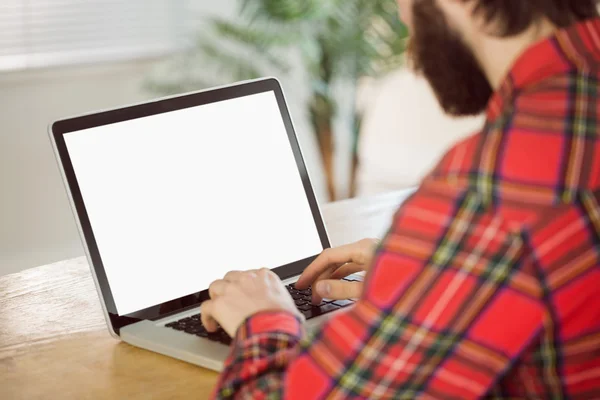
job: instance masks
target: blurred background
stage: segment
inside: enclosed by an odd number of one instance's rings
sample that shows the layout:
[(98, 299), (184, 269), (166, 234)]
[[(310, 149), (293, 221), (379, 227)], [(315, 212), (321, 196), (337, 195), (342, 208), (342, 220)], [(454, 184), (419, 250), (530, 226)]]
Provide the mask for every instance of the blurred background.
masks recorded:
[(0, 275), (83, 255), (81, 244), (47, 134), (47, 125), (57, 118), (120, 106), (170, 94), (180, 93), (262, 76), (277, 76), (282, 83), (318, 199), (322, 203), (387, 192), (417, 185), (450, 145), (478, 130), (483, 118), (454, 119), (443, 115), (427, 82), (407, 69), (403, 62), (408, 33), (397, 17), (396, 0), (1, 0), (0, 5)]

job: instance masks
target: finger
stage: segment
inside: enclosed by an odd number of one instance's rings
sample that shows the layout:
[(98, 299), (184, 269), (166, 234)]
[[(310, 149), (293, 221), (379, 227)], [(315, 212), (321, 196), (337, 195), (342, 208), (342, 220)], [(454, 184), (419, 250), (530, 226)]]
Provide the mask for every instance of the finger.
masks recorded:
[(351, 245), (346, 245), (336, 248), (325, 249), (306, 269), (305, 269), (296, 283), (296, 286), (300, 289), (306, 288), (316, 280), (316, 278), (328, 269), (334, 269), (348, 262), (352, 261), (352, 252)]
[(363, 282), (349, 282), (337, 280), (324, 280), (317, 283), (314, 290), (318, 291), (320, 296), (330, 299), (339, 300), (354, 298), (358, 298), (362, 295), (363, 286)]
[(223, 280), (227, 281), (232, 282), (238, 281), (244, 273), (245, 272), (235, 270), (234, 271), (230, 271), (226, 273), (223, 279)]
[(330, 279), (341, 279), (358, 272), (365, 271), (365, 265), (360, 265), (353, 263), (347, 263), (336, 270), (331, 274)]
[[(321, 281), (330, 279), (332, 272), (333, 274), (333, 269), (330, 269), (325, 271), (315, 279), (316, 280), (312, 283), (313, 287)], [(321, 303), (323, 299), (323, 298), (316, 290), (312, 290), (312, 297), (311, 295), (312, 304), (316, 305)]]
[[(339, 280), (345, 277), (364, 270), (366, 266), (353, 263), (348, 263), (341, 266), (335, 270), (329, 270), (320, 275), (313, 283), (313, 287), (323, 280), (327, 280), (329, 279), (334, 280)], [(313, 289), (312, 294), (312, 303), (316, 305), (316, 304), (320, 304), (323, 298), (319, 292)]]
[(206, 330), (210, 332), (214, 332), (218, 330), (219, 326), (216, 320), (213, 316), (214, 308), (214, 300), (207, 300), (202, 303), (200, 308), (201, 310), (201, 319), (202, 323), (206, 329)]
[(231, 283), (225, 280), (217, 280), (213, 282), (212, 282), (209, 287), (209, 295), (211, 299), (213, 299), (224, 294), (227, 286)]
[(304, 288), (308, 286), (324, 271), (330, 269), (336, 269), (340, 266), (347, 263), (354, 263), (360, 265), (364, 265), (368, 263), (372, 255), (378, 244), (378, 241), (374, 239), (364, 239), (358, 242), (342, 246), (335, 248), (327, 249), (320, 254), (304, 271), (296, 284), (300, 288)]

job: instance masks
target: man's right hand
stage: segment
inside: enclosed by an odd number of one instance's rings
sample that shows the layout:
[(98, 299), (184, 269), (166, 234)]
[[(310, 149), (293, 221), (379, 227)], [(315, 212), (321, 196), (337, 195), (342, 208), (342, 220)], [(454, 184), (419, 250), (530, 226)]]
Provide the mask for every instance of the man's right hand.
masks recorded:
[(345, 277), (361, 271), (366, 271), (370, 266), (373, 255), (379, 244), (378, 239), (364, 239), (355, 243), (324, 250), (305, 270), (295, 284), (298, 289), (303, 289), (312, 284), (312, 300), (314, 304), (319, 304), (323, 298), (343, 300), (341, 299), (357, 298), (361, 296), (363, 288), (363, 282), (349, 282), (340, 280)]

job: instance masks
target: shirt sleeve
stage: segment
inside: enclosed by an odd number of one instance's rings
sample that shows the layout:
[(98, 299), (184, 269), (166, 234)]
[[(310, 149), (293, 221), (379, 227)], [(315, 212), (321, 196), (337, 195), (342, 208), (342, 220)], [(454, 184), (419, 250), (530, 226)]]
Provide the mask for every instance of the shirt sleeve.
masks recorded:
[(393, 226), (383, 242), (366, 277), (363, 296), (352, 308), (334, 316), (310, 337), (304, 337), (300, 321), (285, 312), (265, 312), (249, 318), (240, 329), (214, 394), (215, 398), (284, 398), (288, 399), (351, 398), (387, 399), (392, 398), (428, 399), (445, 398), (477, 399), (487, 394), (510, 368), (520, 355), (539, 335), (543, 325), (545, 306), (535, 264), (530, 259), (525, 235), (511, 230), (477, 195), (466, 190), (462, 192), (443, 184), (430, 183), (423, 186), (396, 214)]

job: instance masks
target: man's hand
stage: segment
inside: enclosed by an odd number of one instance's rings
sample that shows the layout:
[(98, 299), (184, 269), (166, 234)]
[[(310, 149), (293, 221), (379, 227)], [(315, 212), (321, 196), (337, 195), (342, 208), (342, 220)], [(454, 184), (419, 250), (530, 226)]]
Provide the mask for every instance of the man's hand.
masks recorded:
[(364, 239), (359, 242), (325, 250), (305, 270), (294, 286), (301, 290), (313, 284), (313, 304), (319, 304), (323, 298), (340, 299), (357, 298), (361, 296), (363, 287), (362, 282), (348, 282), (339, 280), (356, 272), (365, 271), (369, 268), (372, 257), (379, 243), (378, 239)]
[(269, 269), (264, 268), (259, 270), (228, 272), (222, 280), (217, 280), (210, 285), (209, 292), (211, 299), (201, 303), (201, 320), (208, 331), (212, 332), (217, 330), (219, 325), (233, 338), (237, 330), (246, 318), (260, 311), (273, 310), (283, 310), (291, 312), (303, 318), (297, 309), (292, 298), (278, 276)]

